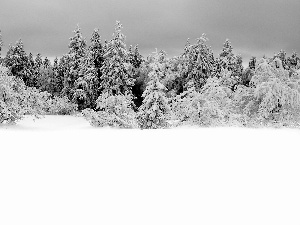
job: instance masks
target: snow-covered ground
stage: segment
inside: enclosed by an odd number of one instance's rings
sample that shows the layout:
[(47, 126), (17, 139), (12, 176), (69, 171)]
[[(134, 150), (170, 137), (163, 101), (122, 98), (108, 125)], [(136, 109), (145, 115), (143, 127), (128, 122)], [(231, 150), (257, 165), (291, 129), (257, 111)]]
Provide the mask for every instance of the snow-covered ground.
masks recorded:
[(93, 128), (82, 117), (68, 116), (46, 116), (45, 118), (33, 121), (29, 116), (13, 127), (0, 127), (0, 224), (62, 225), (71, 224), (144, 224), (154, 225), (167, 224), (256, 224), (299, 224), (300, 200), (300, 146), (299, 142), (300, 130), (292, 129), (249, 129), (227, 128), (202, 128), (194, 129), (180, 128), (165, 130), (123, 130), (104, 128)]

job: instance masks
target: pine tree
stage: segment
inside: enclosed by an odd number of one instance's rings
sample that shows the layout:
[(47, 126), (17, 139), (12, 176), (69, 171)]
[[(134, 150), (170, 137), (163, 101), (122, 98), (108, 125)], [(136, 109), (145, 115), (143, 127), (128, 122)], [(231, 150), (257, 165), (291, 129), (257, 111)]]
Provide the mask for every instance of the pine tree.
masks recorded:
[(121, 23), (117, 20), (115, 28), (115, 33), (113, 34), (113, 38), (105, 47), (104, 62), (101, 68), (102, 73), (100, 86), (102, 93), (108, 92), (110, 96), (111, 95), (127, 94), (132, 95), (132, 91), (131, 90), (134, 83), (133, 75), (131, 66), (128, 62), (128, 53), (125, 42), (125, 37), (121, 31), (122, 27)]
[(186, 85), (190, 80), (194, 82), (196, 90), (200, 91), (201, 87), (206, 83), (207, 78), (211, 76), (213, 72), (214, 68), (214, 58), (213, 53), (210, 47), (205, 43), (209, 40), (208, 39), (205, 34), (201, 34), (203, 35), (197, 39), (195, 44), (191, 45), (188, 40), (185, 46), (184, 51), (182, 55), (182, 64), (181, 69), (182, 67), (181, 75), (185, 80)]
[(73, 98), (77, 98), (77, 102), (80, 102), (79, 109), (83, 109), (88, 107), (91, 108), (96, 109), (96, 101), (100, 94), (99, 85), (100, 85), (101, 69), (103, 62), (103, 47), (101, 41), (101, 37), (97, 28), (93, 32), (91, 39), (91, 44), (88, 49), (85, 55), (81, 60), (79, 76), (75, 84), (76, 91), (75, 92)]
[(31, 87), (35, 87), (36, 84), (35, 79), (35, 64), (32, 53), (29, 53), (28, 58), (28, 68), (30, 71), (30, 76), (28, 80), (27, 85)]
[(143, 88), (145, 84), (144, 79), (145, 77), (143, 71), (143, 64), (145, 61), (143, 57), (140, 53), (138, 47), (138, 45), (136, 45), (133, 49), (132, 45), (129, 49), (129, 61), (133, 68), (133, 77), (135, 80), (134, 85), (132, 88), (132, 92), (134, 97), (133, 102), (134, 100), (135, 110), (139, 109), (138, 108), (142, 103), (142, 98)]
[(54, 89), (54, 95), (58, 96), (60, 95), (63, 88), (63, 77), (60, 72), (59, 63), (57, 56), (54, 60), (53, 66), (54, 80), (55, 78), (54, 84), (55, 82)]
[(155, 62), (151, 64), (152, 70), (149, 74), (150, 81), (148, 83), (146, 89), (143, 94), (144, 99), (142, 105), (140, 106), (137, 118), (139, 125), (142, 129), (152, 129), (163, 128), (167, 127), (168, 123), (167, 122), (168, 116), (170, 112), (170, 108), (168, 104), (168, 101), (165, 94), (166, 89), (164, 85), (159, 81), (159, 77), (162, 76), (160, 69), (159, 62)]
[(67, 64), (65, 64), (66, 69), (64, 76), (64, 85), (63, 94), (69, 98), (70, 100), (74, 99), (74, 94), (76, 89), (75, 84), (75, 83), (79, 77), (80, 67), (81, 61), (84, 57), (86, 53), (86, 42), (82, 35), (79, 25), (77, 25), (77, 27), (74, 31), (74, 36), (70, 38), (69, 48), (69, 52), (64, 58), (65, 63), (67, 62)]
[(43, 63), (42, 57), (40, 53), (39, 52), (36, 56), (35, 60), (35, 64), (37, 68), (41, 67)]
[(16, 46), (12, 46), (11, 44), (5, 58), (4, 59), (4, 63), (6, 67), (8, 67), (13, 76), (15, 76), (22, 79), (25, 83), (27, 86), (31, 76), (30, 71), (31, 73), (29, 66), (28, 57), (24, 49), (22, 40), (20, 38), (20, 40), (16, 42)]
[(232, 83), (231, 89), (234, 90), (238, 84), (244, 83), (243, 82), (243, 71), (244, 69), (242, 63), (242, 59), (241, 55), (235, 55), (233, 52), (233, 48), (229, 39), (226, 39), (225, 43), (223, 45), (222, 51), (219, 56), (220, 57), (216, 58), (215, 65), (215, 74), (218, 78), (220, 76), (223, 70), (231, 71), (231, 75), (230, 80), (235, 81), (230, 83)]
[(129, 61), (134, 68), (137, 69), (138, 69), (143, 61), (143, 58), (139, 51), (138, 46), (137, 44), (133, 49), (132, 45), (130, 45), (129, 50)]

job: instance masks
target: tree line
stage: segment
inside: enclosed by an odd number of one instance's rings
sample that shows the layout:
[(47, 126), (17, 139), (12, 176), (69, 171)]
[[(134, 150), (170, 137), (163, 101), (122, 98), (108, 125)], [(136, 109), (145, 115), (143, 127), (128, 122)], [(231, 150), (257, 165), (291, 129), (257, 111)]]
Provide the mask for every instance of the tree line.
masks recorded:
[[(247, 68), (243, 67), (242, 57), (234, 52), (231, 42), (227, 39), (224, 43), (220, 54), (216, 57), (208, 43), (208, 38), (204, 34), (192, 43), (188, 39), (180, 56), (168, 58), (166, 52), (162, 50), (154, 52), (147, 57), (143, 57), (139, 51), (138, 45), (127, 47), (121, 23), (117, 20), (112, 40), (102, 42), (99, 30), (95, 29), (92, 34), (89, 47), (78, 25), (69, 41), (69, 51), (59, 59), (55, 58), (53, 64), (49, 59), (38, 54), (34, 57), (31, 53), (27, 54), (21, 40), (17, 41), (15, 45), (10, 45), (7, 54), (1, 58), (2, 72), (2, 77), (13, 77), (24, 83), (24, 89), (30, 90), (36, 94), (36, 102), (39, 98), (39, 94), (43, 93), (42, 101), (48, 101), (47, 112), (70, 112), (79, 110), (92, 125), (99, 126), (105, 125), (123, 127), (157, 128), (168, 127), (168, 121), (174, 120), (181, 124), (185, 123), (203, 125), (217, 125), (238, 123), (243, 125), (260, 124), (291, 123), (295, 124), (298, 120), (300, 101), (299, 93), (300, 59), (295, 51), (290, 57), (282, 50), (270, 58), (264, 57), (260, 59), (252, 57)], [(0, 95), (1, 106), (0, 112), (8, 111), (8, 101)], [(3, 43), (0, 35), (0, 52)], [(11, 89), (6, 86), (4, 93)]]

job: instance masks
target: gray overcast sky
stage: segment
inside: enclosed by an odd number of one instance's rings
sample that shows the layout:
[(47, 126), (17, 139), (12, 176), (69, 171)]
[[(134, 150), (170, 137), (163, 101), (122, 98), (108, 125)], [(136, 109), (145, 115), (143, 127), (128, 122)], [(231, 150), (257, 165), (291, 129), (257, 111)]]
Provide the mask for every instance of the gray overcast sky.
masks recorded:
[(9, 43), (14, 44), (18, 39), (22, 38), (26, 52), (35, 54), (39, 52), (44, 56), (53, 57), (60, 56), (68, 51), (69, 38), (73, 35), (73, 31), (78, 23), (82, 30), (84, 36), (88, 41), (94, 28), (99, 28), (103, 40), (111, 38), (116, 20), (120, 20), (124, 27), (123, 32), (126, 36), (126, 45), (139, 44), (141, 53), (146, 56), (157, 48), (165, 50), (169, 57), (180, 54), (183, 50), (188, 37), (192, 42), (203, 33), (206, 33), (215, 55), (219, 54), (225, 39), (229, 38), (232, 43), (235, 53), (242, 54), (245, 62), (253, 55), (261, 57), (265, 54), (270, 56), (284, 48), (289, 54), (294, 50), (300, 53), (300, 0), (253, 0), (249, 1), (241, 0), (0, 0), (0, 27), (5, 44), (2, 55), (6, 53)]

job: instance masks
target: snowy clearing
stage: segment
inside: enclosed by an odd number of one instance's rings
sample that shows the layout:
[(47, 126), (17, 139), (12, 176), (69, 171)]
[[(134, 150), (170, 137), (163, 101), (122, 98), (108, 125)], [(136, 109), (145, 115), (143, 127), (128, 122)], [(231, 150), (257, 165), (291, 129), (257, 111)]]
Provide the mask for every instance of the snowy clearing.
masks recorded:
[(1, 224), (61, 225), (70, 224), (156, 224), (257, 224), (299, 224), (300, 198), (300, 183), (299, 176), (300, 166), (299, 141), (300, 131), (295, 129), (248, 129), (226, 128), (205, 128), (191, 129), (181, 128), (166, 130), (122, 130), (106, 128), (93, 128), (82, 117), (68, 116), (47, 116), (34, 122), (29, 116), (14, 127), (0, 127), (1, 148), (0, 153), (0, 198)]

